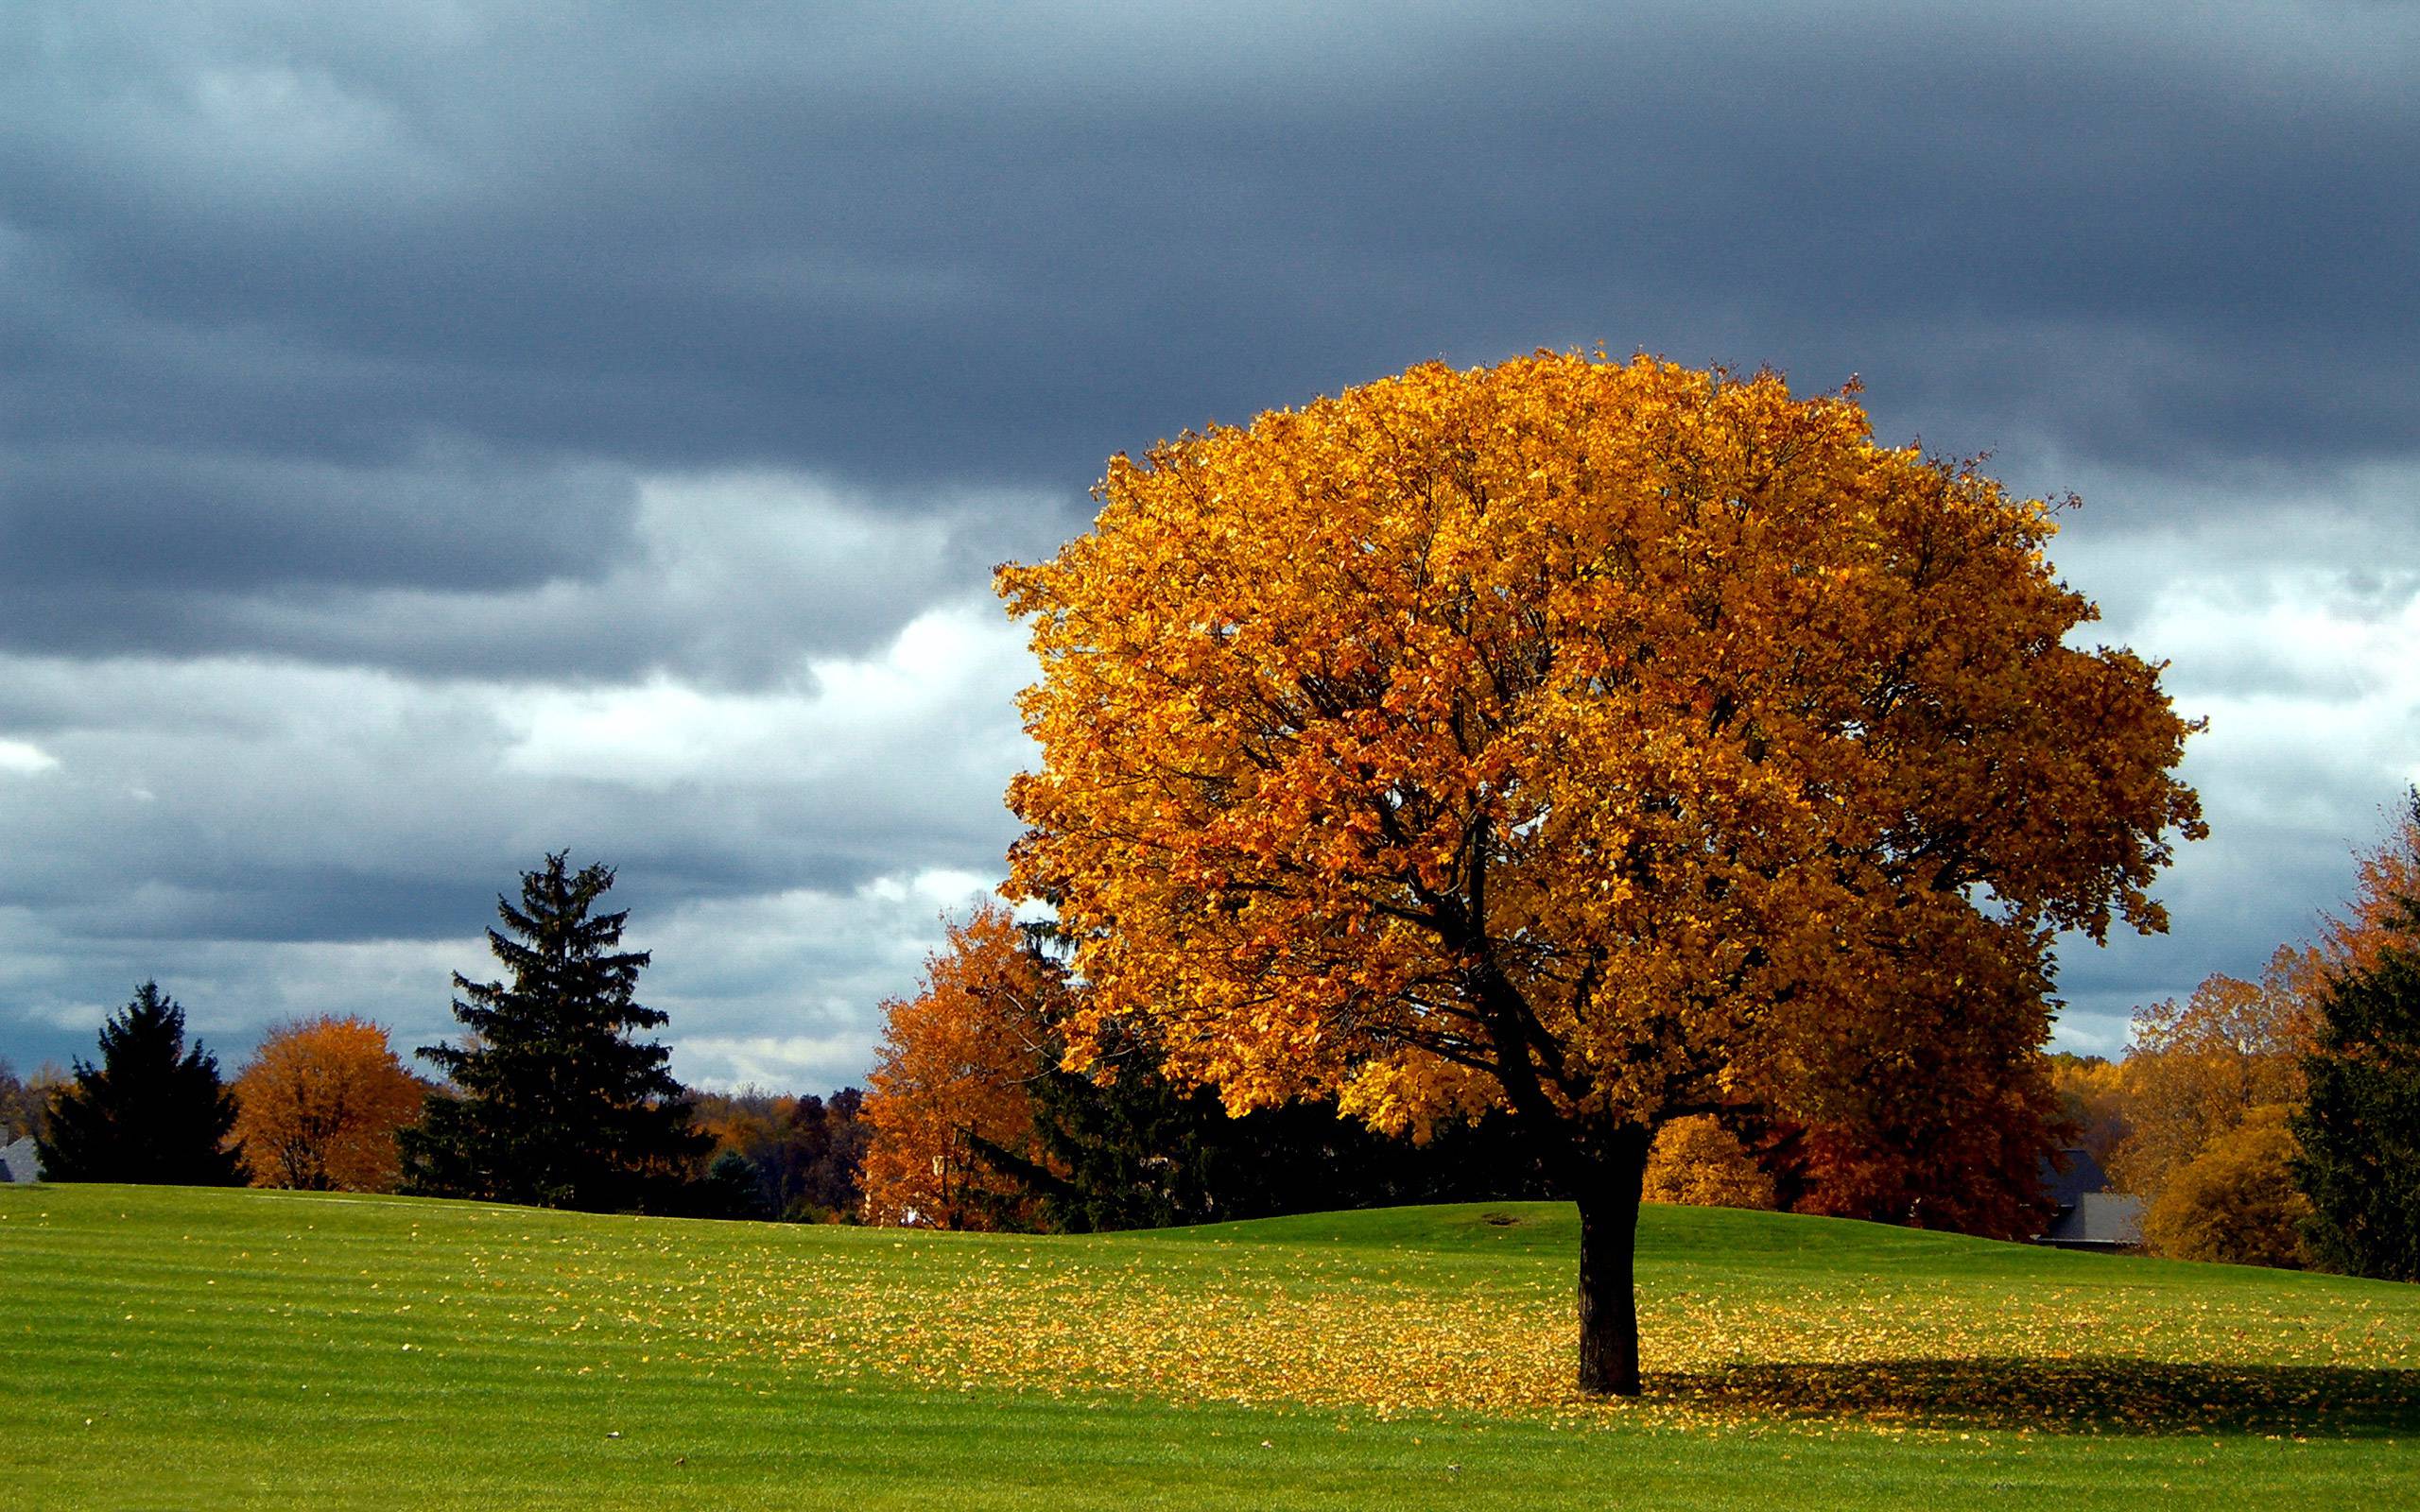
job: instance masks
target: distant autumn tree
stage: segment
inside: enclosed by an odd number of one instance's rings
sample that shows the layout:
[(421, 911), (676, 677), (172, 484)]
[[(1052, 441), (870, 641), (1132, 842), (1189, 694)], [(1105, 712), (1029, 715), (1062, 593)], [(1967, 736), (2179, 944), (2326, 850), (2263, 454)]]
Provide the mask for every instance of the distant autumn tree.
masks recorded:
[(2097, 1056), (2058, 1053), (2047, 1057), (2051, 1090), (2060, 1102), (2059, 1116), (2081, 1146), (2106, 1171), (2118, 1148), (2132, 1132), (2132, 1095), (2126, 1087), (2124, 1064)]
[(2293, 1109), (2283, 1104), (2266, 1104), (2249, 1110), (2238, 1123), (2215, 1135), (2199, 1153), (2177, 1168), (2144, 1211), (2143, 1231), (2147, 1247), (2167, 1258), (2292, 1268), (2306, 1264), (2308, 1253), (2301, 1232), (2313, 1209), (2292, 1180), (2291, 1166), (2301, 1150), (2289, 1124)]
[(2116, 1186), (2156, 1206), (2171, 1177), (2219, 1137), (2238, 1127), (2256, 1108), (2300, 1104), (2305, 1091), (2301, 1057), (2311, 1042), (2318, 958), (2307, 948), (2286, 946), (2275, 952), (2258, 983), (2214, 973), (2182, 1002), (2170, 1000), (2137, 1007), (2133, 1019), (2134, 1050), (2122, 1065), (2131, 1130), (2115, 1153), (2109, 1170)]
[(1059, 968), (1033, 950), (1007, 909), (989, 902), (947, 927), (946, 946), (927, 958), (925, 985), (915, 997), (884, 1004), (884, 1027), (862, 1111), (871, 1131), (862, 1177), (867, 1216), (885, 1225), (911, 1221), (947, 1228), (1021, 1227), (1036, 1198), (982, 1156), (984, 1144), (1038, 1160), (1028, 1087), (1062, 982)]
[(465, 1030), (463, 1044), (424, 1046), (418, 1053), (445, 1072), (451, 1085), (427, 1098), (422, 1122), (400, 1134), (406, 1187), (412, 1192), (595, 1211), (677, 1210), (696, 1162), (711, 1143), (690, 1127), (691, 1107), (667, 1070), (669, 1050), (633, 1035), (667, 1022), (667, 1015), (635, 1001), (635, 985), (650, 953), (620, 951), (628, 912), (592, 912), (615, 877), (609, 866), (569, 868), (565, 853), (554, 853), (522, 878), (520, 903), (497, 898), (501, 929), (488, 930), (489, 945), (508, 978), (482, 983), (456, 973), (454, 1013)]
[(46, 1130), (37, 1138), (38, 1159), (50, 1180), (204, 1185), (240, 1185), (248, 1178), (240, 1155), (228, 1144), (237, 1108), (220, 1079), (216, 1057), (198, 1040), (186, 1047), (184, 1009), (147, 980), (126, 1005), (110, 1016), (98, 1033), (99, 1062), (74, 1061), (72, 1083), (58, 1090), (51, 1101)]
[[(2420, 788), (2408, 793), (2403, 810), (2394, 817), (2388, 835), (2373, 848), (2358, 854), (2354, 894), (2342, 912), (2327, 916), (2318, 949), (2323, 963), (2342, 974), (2375, 969), (2387, 950), (2409, 947), (2404, 909), (2410, 900), (2420, 899)], [(2315, 1002), (2320, 985), (2313, 983), (2312, 998)]]
[[(1953, 978), (1926, 989), (1911, 984), (1889, 1013), (1836, 1026), (1834, 1085), (1823, 1112), (1799, 1118), (1765, 1108), (1730, 1110), (1730, 1121), (1758, 1135), (1756, 1151), (1790, 1211), (1925, 1227), (2006, 1239), (2038, 1233), (2050, 1211), (2040, 1180), (2041, 1162), (2054, 1151), (2058, 1107), (2038, 1045), (2021, 1038), (2037, 1020), (2046, 982), (2019, 977), (1993, 986)], [(1995, 1008), (1987, 998), (1996, 989), (2009, 998)]]
[(280, 1026), (268, 1035), (233, 1085), (240, 1109), (233, 1131), (251, 1166), (254, 1185), (313, 1190), (385, 1192), (393, 1191), (400, 1174), (397, 1132), (419, 1118), (427, 1087), (409, 1073), (392, 1050), (385, 1028), (365, 1018), (322, 1016)]
[(714, 1141), (715, 1160), (735, 1152), (747, 1161), (758, 1184), (752, 1211), (786, 1220), (855, 1222), (861, 1214), (860, 1177), (870, 1135), (860, 1112), (865, 1093), (855, 1088), (841, 1088), (828, 1099), (813, 1095), (792, 1096), (749, 1088), (731, 1092), (693, 1092), (697, 1128)]
[(1710, 1115), (1692, 1115), (1668, 1121), (1660, 1129), (1651, 1148), (1642, 1183), (1643, 1200), (1685, 1205), (1767, 1210), (1775, 1207), (1774, 1180), (1754, 1161), (1740, 1141)]
[(49, 1065), (38, 1069), (30, 1079), (21, 1079), (7, 1060), (0, 1057), (0, 1143), (10, 1143), (21, 1137), (37, 1137), (45, 1130), (51, 1096), (66, 1079), (65, 1074)]
[(2420, 856), (2420, 791), (2410, 798), (2410, 820), (2365, 870), (2351, 916), (2365, 922), (2361, 948), (2343, 952), (2343, 965), (2330, 971), (2319, 1003), (2319, 1022), (2301, 1068), (2308, 1084), (2308, 1101), (2289, 1127), (2300, 1145), (2293, 1166), (2295, 1181), (2312, 1204), (2305, 1233), (2322, 1263), (2351, 1274), (2420, 1282), (2420, 886), (2413, 885), (2411, 859)]
[[(1465, 373), (1432, 365), (1236, 429), (1220, 427), (1110, 462), (1096, 527), (1044, 564), (1003, 568), (997, 583), (1043, 666), (1021, 706), (1043, 760), (1009, 792), (1028, 831), (1011, 854), (1013, 894), (1054, 905), (1088, 989), (1068, 1031), (1080, 1065), (1089, 1022), (1150, 1020), (1171, 1074), (1218, 1086), (1232, 1111), (1322, 1096), (1385, 1128), (1409, 1128), (1509, 1106), (1580, 1198), (1580, 1385), (1639, 1389), (1631, 1251), (1652, 1135), (1672, 1119), (1750, 1106), (1800, 1128), (1855, 1125), (1877, 1078), (2036, 1076), (2056, 932), (2164, 927), (2148, 889), (2175, 838), (2203, 833), (2195, 797), (2171, 774), (2189, 729), (2135, 654), (2069, 644), (2095, 610), (2048, 566), (2050, 511), (1968, 470), (1877, 444), (1852, 396), (1793, 400), (1780, 379), (1545, 354)], [(1989, 1110), (1989, 1089), (1942, 1106)]]

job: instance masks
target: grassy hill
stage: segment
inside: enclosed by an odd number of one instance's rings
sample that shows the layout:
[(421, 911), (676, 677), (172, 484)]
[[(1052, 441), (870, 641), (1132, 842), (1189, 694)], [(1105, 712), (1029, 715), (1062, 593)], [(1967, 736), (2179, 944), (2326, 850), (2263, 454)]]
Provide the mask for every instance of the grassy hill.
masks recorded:
[(1530, 1204), (1398, 1210), (1094, 1238), (989, 1237), (595, 1217), (457, 1203), (269, 1193), (55, 1186), (0, 1189), (0, 1504), (13, 1508), (253, 1505), (580, 1507), (1194, 1506), (1921, 1505), (2138, 1506), (2183, 1497), (2259, 1508), (2420, 1505), (2420, 1287), (2069, 1254), (1858, 1224), (1720, 1211), (1650, 1209), (1641, 1237), (1647, 1401), (1606, 1405), (1569, 1393), (1575, 1222), (1568, 1208)]

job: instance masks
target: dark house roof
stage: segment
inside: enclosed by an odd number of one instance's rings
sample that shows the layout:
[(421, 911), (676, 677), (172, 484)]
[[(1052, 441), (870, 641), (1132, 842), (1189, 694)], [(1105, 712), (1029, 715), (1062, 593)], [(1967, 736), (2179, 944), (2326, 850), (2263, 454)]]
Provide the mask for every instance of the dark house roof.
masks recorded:
[(2072, 1207), (2083, 1194), (2106, 1192), (2109, 1183), (2105, 1173), (2087, 1148), (2071, 1147), (2044, 1158), (2039, 1168), (2040, 1180), (2046, 1195), (2063, 1209)]
[(2142, 1244), (2141, 1222), (2145, 1204), (2139, 1196), (2106, 1192), (2108, 1177), (2088, 1150), (2071, 1147), (2043, 1160), (2040, 1174), (2045, 1195), (2057, 1206), (2054, 1217), (2033, 1242), (2060, 1247), (2115, 1250), (2136, 1248)]
[(2143, 1243), (2142, 1219), (2146, 1204), (2141, 1197), (2130, 1194), (2100, 1193), (2082, 1194), (2074, 1207), (2065, 1210), (2034, 1242), (2060, 1247), (2116, 1250), (2135, 1248)]

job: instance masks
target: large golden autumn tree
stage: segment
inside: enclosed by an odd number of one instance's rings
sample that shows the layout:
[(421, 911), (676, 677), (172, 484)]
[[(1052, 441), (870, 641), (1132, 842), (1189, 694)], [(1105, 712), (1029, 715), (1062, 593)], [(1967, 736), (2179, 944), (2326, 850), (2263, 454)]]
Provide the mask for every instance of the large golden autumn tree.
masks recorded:
[(1318, 1095), (1391, 1128), (1509, 1106), (1560, 1162), (1581, 1211), (1579, 1383), (1592, 1392), (1639, 1389), (1632, 1257), (1642, 1171), (1656, 1128), (1674, 1118), (1750, 1107), (1811, 1129), (1853, 1121), (1876, 1077), (2038, 1075), (2054, 933), (2164, 926), (2148, 888), (2176, 836), (2202, 833), (2196, 798), (2170, 774), (2188, 730), (2139, 657), (2067, 644), (2095, 610), (2047, 565), (2049, 511), (1970, 471), (1876, 444), (1853, 396), (1792, 399), (1781, 379), (1544, 354), (1473, 372), (1432, 367), (1110, 462), (1096, 526), (1047, 562), (1000, 571), (1011, 611), (1028, 618), (1043, 678), (1021, 703), (1043, 760), (1009, 792), (1028, 831), (1011, 851), (1011, 892), (1054, 904), (1089, 989), (1068, 1028), (1080, 1063), (1086, 1023), (1134, 1015), (1155, 1026), (1171, 1073), (1219, 1086), (1232, 1110)]

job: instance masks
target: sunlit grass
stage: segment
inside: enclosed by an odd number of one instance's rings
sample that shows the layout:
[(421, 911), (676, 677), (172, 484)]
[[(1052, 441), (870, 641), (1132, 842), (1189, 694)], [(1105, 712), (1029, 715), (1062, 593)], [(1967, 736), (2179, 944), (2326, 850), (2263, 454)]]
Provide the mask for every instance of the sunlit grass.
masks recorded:
[(2109, 1506), (2187, 1484), (2239, 1505), (2400, 1505), (2420, 1498), (2405, 1439), (2420, 1429), (2420, 1287), (2059, 1253), (1859, 1225), (1724, 1211), (1651, 1209), (1641, 1237), (1647, 1400), (1593, 1403), (1571, 1393), (1573, 1217), (1549, 1204), (1408, 1210), (1087, 1239), (948, 1235), (589, 1217), (462, 1204), (153, 1188), (0, 1188), (0, 1506), (408, 1504), (437, 1501), (501, 1505), (1090, 1504), (1522, 1504), (1634, 1493), (1665, 1506), (1763, 1503), (1777, 1474), (1826, 1500), (1898, 1506), (2017, 1485)]

